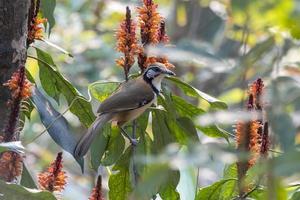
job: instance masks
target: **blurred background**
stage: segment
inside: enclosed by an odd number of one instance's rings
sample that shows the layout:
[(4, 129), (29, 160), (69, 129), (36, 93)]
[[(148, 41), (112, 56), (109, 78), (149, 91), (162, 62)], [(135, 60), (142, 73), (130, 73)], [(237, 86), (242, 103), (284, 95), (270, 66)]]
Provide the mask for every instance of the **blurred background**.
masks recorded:
[[(167, 47), (162, 48), (150, 49), (150, 53), (165, 53), (174, 65), (177, 76), (199, 89), (226, 102), (229, 107), (229, 112), (234, 113), (243, 108), (248, 84), (260, 77), (264, 80), (267, 87), (268, 105), (268, 115), (271, 122), (274, 140), (278, 141), (282, 146), (300, 142), (300, 138), (297, 134), (300, 124), (299, 116), (300, 102), (299, 82), (300, 78), (300, 51), (299, 47), (300, 29), (300, 1), (293, 0), (163, 0), (155, 0), (159, 5), (159, 11), (166, 20), (166, 29), (171, 41)], [(73, 54), (73, 59), (41, 43), (36, 42), (37, 46), (50, 52), (62, 74), (86, 97), (90, 98), (87, 89), (88, 85), (98, 80), (123, 80), (123, 72), (121, 68), (116, 66), (115, 61), (120, 55), (115, 49), (116, 42), (115, 32), (124, 16), (126, 6), (130, 7), (135, 17), (135, 8), (141, 4), (141, 0), (56, 0), (55, 17), (56, 23), (48, 40), (66, 49)], [(26, 164), (33, 176), (44, 169), (55, 157), (58, 147), (46, 132), (32, 142), (32, 139), (42, 133), (44, 129), (39, 120), (37, 113), (33, 111), (31, 123), (26, 124), (23, 140), (29, 152), (26, 158)], [(79, 167), (70, 155), (66, 151), (63, 158), (69, 181), (62, 199), (87, 199), (95, 180), (95, 173), (91, 171), (82, 176)], [(224, 164), (223, 160), (213, 154), (207, 156), (205, 163), (199, 171), (199, 185), (204, 186), (212, 183), (220, 178)], [(79, 135), (85, 131), (76, 117), (67, 111), (65, 115), (73, 130)], [(233, 125), (237, 119), (229, 117), (227, 123), (217, 123), (228, 132), (233, 133)], [(199, 133), (201, 143), (220, 142), (227, 143), (224, 139), (209, 138)], [(62, 113), (68, 108), (63, 104), (58, 105), (53, 101), (53, 105)], [(37, 64), (32, 59), (28, 65), (34, 73)], [(208, 109), (207, 105), (203, 102), (194, 102), (204, 109)], [(196, 176), (197, 172), (190, 170), (186, 170), (185, 174), (192, 174)], [(131, 70), (136, 73), (139, 68), (135, 65)], [(99, 103), (92, 99), (95, 109)], [(195, 183), (191, 180), (191, 186)]]

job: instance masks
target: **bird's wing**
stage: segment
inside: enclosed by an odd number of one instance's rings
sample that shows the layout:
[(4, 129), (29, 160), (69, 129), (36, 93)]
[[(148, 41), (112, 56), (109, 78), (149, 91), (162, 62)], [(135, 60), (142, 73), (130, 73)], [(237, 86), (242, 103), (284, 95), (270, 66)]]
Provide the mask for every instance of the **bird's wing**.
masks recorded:
[(118, 112), (123, 111), (135, 109), (143, 106), (144, 105), (149, 103), (154, 99), (155, 95), (150, 85), (145, 82), (142, 78), (138, 78), (129, 81), (120, 86), (118, 90), (105, 100), (103, 101), (99, 107), (97, 112), (100, 113)]

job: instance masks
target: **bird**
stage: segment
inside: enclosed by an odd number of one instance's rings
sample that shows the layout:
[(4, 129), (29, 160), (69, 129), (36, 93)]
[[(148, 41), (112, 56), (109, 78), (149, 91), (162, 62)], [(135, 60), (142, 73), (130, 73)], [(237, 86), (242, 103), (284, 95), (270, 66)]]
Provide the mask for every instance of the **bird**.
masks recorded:
[(74, 156), (78, 158), (82, 157), (87, 153), (92, 142), (95, 137), (106, 123), (112, 122), (113, 124), (117, 124), (121, 131), (124, 136), (129, 139), (132, 145), (137, 145), (137, 140), (131, 138), (126, 132), (123, 128), (124, 125), (132, 121), (145, 112), (147, 108), (148, 108), (157, 101), (157, 97), (161, 90), (161, 83), (165, 76), (175, 76), (175, 73), (168, 69), (164, 64), (160, 63), (154, 63), (149, 65), (145, 71), (139, 76), (137, 78), (131, 79), (121, 84), (115, 92), (101, 103), (97, 111), (96, 119), (95, 120), (88, 129), (86, 133), (79, 140), (76, 145), (74, 152)]

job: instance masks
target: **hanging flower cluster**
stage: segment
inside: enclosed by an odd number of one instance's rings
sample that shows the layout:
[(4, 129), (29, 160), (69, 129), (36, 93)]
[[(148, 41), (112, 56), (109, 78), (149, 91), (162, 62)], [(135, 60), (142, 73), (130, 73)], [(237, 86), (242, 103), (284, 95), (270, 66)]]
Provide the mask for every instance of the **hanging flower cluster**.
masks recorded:
[(97, 181), (96, 185), (93, 189), (90, 198), (89, 196), (89, 200), (104, 200), (102, 189), (102, 179), (101, 175), (99, 175)]
[(56, 159), (50, 166), (47, 170), (48, 171), (43, 172), (38, 175), (38, 182), (41, 189), (50, 191), (51, 192), (61, 192), (64, 188), (66, 184), (66, 177), (67, 179), (66, 173), (67, 172), (63, 171), (62, 158), (62, 152), (60, 152), (59, 154), (58, 152)]
[[(269, 139), (268, 130), (268, 122), (264, 121), (263, 116), (259, 119), (254, 119), (248, 122), (238, 122), (236, 126), (236, 139), (237, 149), (241, 152), (250, 153), (250, 158), (246, 161), (237, 161), (238, 176), (240, 184), (240, 195), (246, 190), (242, 185), (243, 180), (249, 168), (252, 167), (260, 156), (267, 156), (267, 151), (268, 153), (270, 143)], [(253, 82), (250, 86), (248, 91), (249, 97), (247, 104), (247, 109), (249, 112), (252, 111), (263, 112), (263, 106), (261, 98), (263, 93), (264, 85), (262, 79), (258, 79)]]
[(124, 53), (124, 57), (120, 57), (122, 58), (116, 60), (117, 65), (123, 67), (125, 73), (126, 81), (128, 78), (128, 74), (130, 69), (134, 63), (135, 61), (134, 56), (138, 54), (139, 50), (139, 47), (137, 42), (136, 33), (136, 25), (131, 18), (131, 12), (129, 8), (130, 7), (126, 7), (126, 17), (124, 20), (120, 25), (120, 27), (116, 34), (117, 40), (117, 45), (116, 49), (120, 52)]
[(170, 41), (167, 35), (166, 36), (165, 24), (164, 20), (158, 12), (158, 4), (155, 4), (153, 0), (143, 0), (143, 5), (137, 8), (138, 18), (138, 23), (140, 30), (140, 46), (136, 37), (136, 25), (131, 18), (130, 10), (127, 6), (126, 11), (126, 17), (120, 26), (118, 30), (116, 35), (117, 39), (117, 51), (124, 53), (124, 57), (116, 60), (117, 65), (123, 67), (125, 74), (126, 81), (128, 77), (129, 70), (135, 62), (135, 57), (137, 54), (138, 65), (142, 72), (151, 64), (157, 62), (163, 63), (169, 68), (175, 67), (167, 61), (169, 60), (165, 56), (161, 57), (147, 56), (145, 48), (150, 45), (166, 44)]
[(40, 4), (40, 0), (31, 0), (31, 4), (29, 12), (28, 23), (28, 32), (27, 41), (27, 45), (29, 45), (35, 41), (33, 40), (38, 40), (43, 39), (43, 24), (47, 22), (47, 19), (45, 18), (40, 18), (38, 15)]

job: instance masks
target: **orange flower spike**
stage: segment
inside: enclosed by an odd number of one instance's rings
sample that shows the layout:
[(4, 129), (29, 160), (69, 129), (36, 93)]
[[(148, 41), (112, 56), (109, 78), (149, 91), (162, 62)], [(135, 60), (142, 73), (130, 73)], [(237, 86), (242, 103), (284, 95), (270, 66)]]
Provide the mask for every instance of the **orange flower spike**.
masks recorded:
[(269, 132), (268, 122), (265, 122), (264, 125), (262, 136), (262, 140), (261, 145), (260, 152), (262, 156), (268, 156), (268, 152), (270, 147), (270, 143)]
[(129, 8), (130, 7), (126, 7), (126, 17), (121, 24), (119, 29), (116, 34), (117, 42), (117, 44), (116, 49), (120, 52), (124, 53), (124, 57), (121, 58), (116, 60), (116, 64), (124, 68), (124, 69), (126, 80), (128, 79), (128, 75), (129, 71), (133, 64), (134, 64), (135, 60), (134, 56), (138, 54), (139, 50), (136, 35), (136, 25), (131, 18), (131, 12)]
[(102, 189), (102, 179), (100, 175), (99, 174), (96, 185), (93, 189), (90, 198), (89, 196), (89, 200), (104, 200)]
[(253, 95), (253, 99), (254, 105), (256, 110), (262, 110), (262, 106), (263, 106), (260, 101), (261, 101), (261, 96), (263, 92), (264, 84), (261, 78), (259, 78), (250, 85), (249, 94), (252, 94)]
[(158, 39), (160, 43), (164, 43), (165, 44), (169, 42), (169, 38), (166, 33), (165, 26), (165, 21), (163, 20), (161, 20), (160, 25), (160, 27), (158, 35)]
[(155, 4), (152, 0), (145, 0), (143, 1), (144, 5), (142, 7), (138, 7), (137, 9), (139, 16), (139, 21), (141, 32), (141, 41), (143, 45), (154, 44), (160, 43), (159, 42), (158, 37), (160, 26), (161, 17), (157, 10), (159, 4)]
[(17, 177), (21, 175), (23, 163), (22, 164), (23, 159), (22, 156), (15, 152), (8, 151), (0, 154), (0, 179), (4, 180), (7, 182), (13, 182)]
[(12, 98), (15, 99), (20, 97), (23, 100), (28, 99), (31, 95), (31, 90), (32, 84), (27, 80), (26, 75), (23, 79), (21, 70), (17, 70), (19, 71), (13, 73), (12, 77), (5, 83), (3, 85), (8, 87), (11, 90)]
[(34, 42), (35, 38), (36, 39), (40, 40), (43, 39), (43, 29), (42, 24), (47, 22), (47, 19), (45, 18), (41, 18), (35, 17), (32, 21), (29, 27), (30, 27), (28, 31), (28, 39), (30, 42), (30, 43)]
[(249, 151), (251, 155), (249, 160), (248, 162), (248, 166), (249, 168), (253, 166), (256, 162), (260, 154), (260, 147), (259, 138), (260, 140), (259, 129), (260, 125), (259, 121), (255, 120), (257, 121), (251, 121), (250, 124), (250, 128), (249, 137), (250, 141), (249, 146)]
[(63, 167), (62, 162), (62, 152), (60, 152), (59, 154), (58, 152), (56, 159), (50, 166), (47, 170), (48, 171), (43, 172), (38, 175), (38, 181), (41, 189), (50, 191), (51, 192), (57, 191), (60, 192), (63, 190), (66, 184), (66, 179), (67, 177), (65, 171), (62, 170)]
[(260, 151), (260, 147), (259, 140), (260, 136), (258, 132), (260, 125), (258, 121), (252, 121), (247, 123), (239, 122), (237, 123), (236, 130), (236, 137), (237, 149), (238, 149), (243, 152), (248, 152), (251, 154), (250, 158), (248, 162), (248, 167), (246, 168), (249, 168), (254, 165), (259, 155)]

